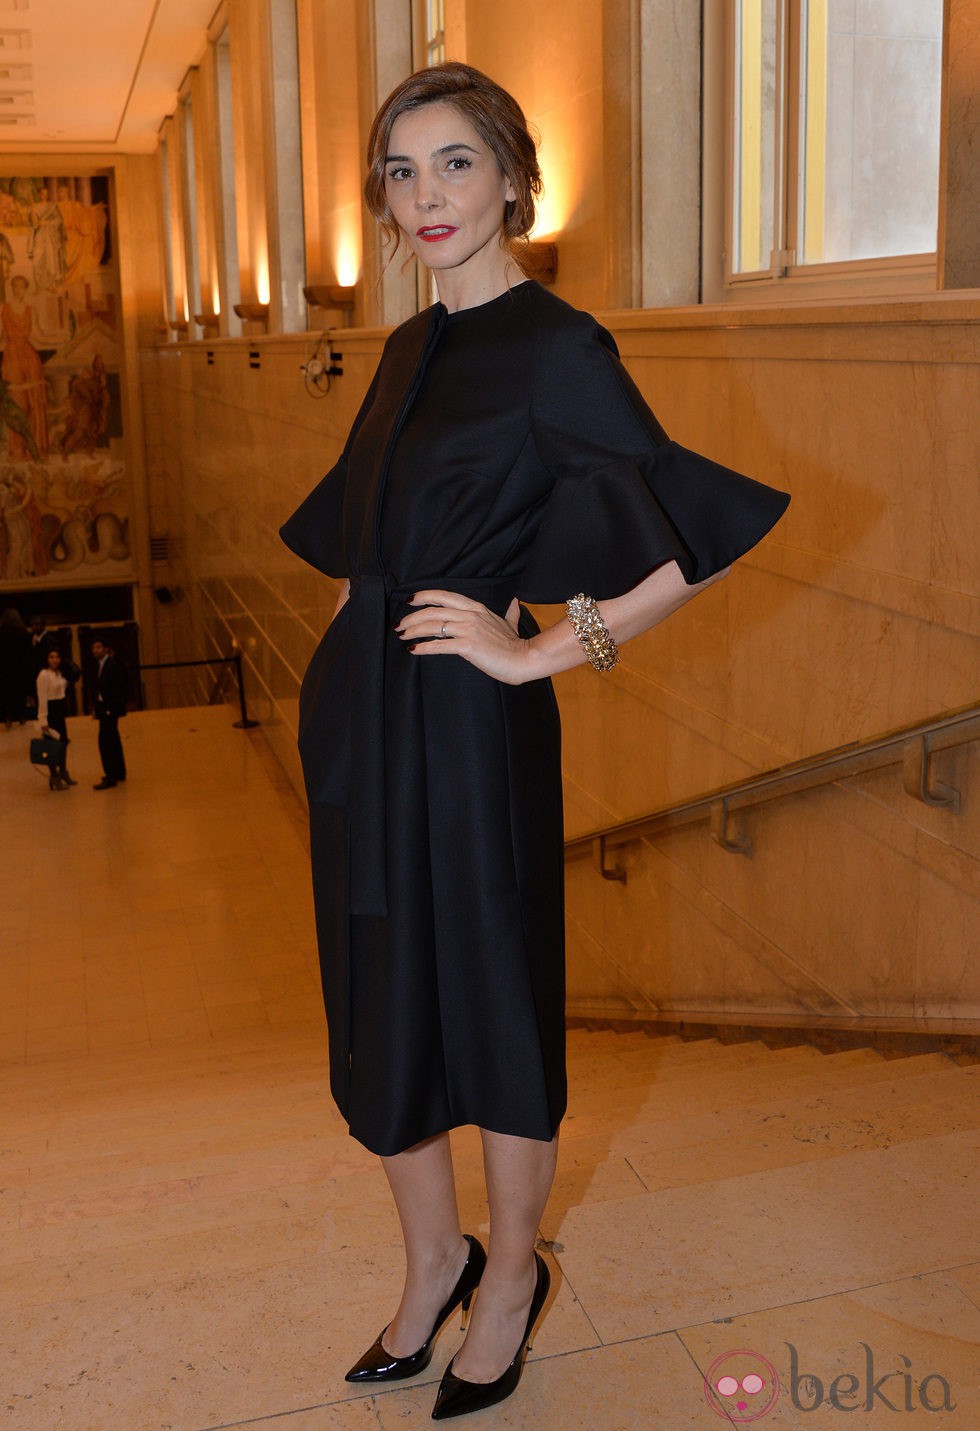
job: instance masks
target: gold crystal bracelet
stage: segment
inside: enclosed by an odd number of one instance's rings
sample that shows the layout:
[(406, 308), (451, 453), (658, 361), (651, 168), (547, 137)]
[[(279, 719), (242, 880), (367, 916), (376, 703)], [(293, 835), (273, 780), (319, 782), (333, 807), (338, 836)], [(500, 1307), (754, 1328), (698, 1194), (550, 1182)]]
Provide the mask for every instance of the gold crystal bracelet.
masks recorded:
[(567, 600), (566, 607), (568, 619), (592, 666), (599, 672), (608, 672), (617, 664), (619, 657), (617, 645), (605, 624), (594, 599), (582, 592)]

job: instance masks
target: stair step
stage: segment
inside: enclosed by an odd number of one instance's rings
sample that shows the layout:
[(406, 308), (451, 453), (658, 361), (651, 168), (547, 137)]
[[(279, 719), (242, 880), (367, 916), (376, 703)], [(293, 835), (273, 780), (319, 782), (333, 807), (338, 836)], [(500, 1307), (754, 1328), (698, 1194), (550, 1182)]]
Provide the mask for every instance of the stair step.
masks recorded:
[[(827, 1056), (820, 1064), (808, 1063), (801, 1068), (787, 1071), (779, 1064), (754, 1064), (670, 1079), (651, 1080), (638, 1079), (619, 1090), (620, 1099), (633, 1098), (644, 1107), (645, 1116), (663, 1121), (730, 1106), (745, 1106), (795, 1094), (847, 1086), (863, 1087), (885, 1080), (912, 1082), (925, 1073), (953, 1070), (970, 1076), (972, 1069), (959, 1069), (941, 1054), (929, 1054), (896, 1061), (865, 1057), (866, 1050), (855, 1050)], [(569, 1114), (563, 1127), (563, 1138), (574, 1137), (576, 1120), (608, 1116), (609, 1093), (603, 1085), (580, 1089), (576, 1083), (569, 1101)]]
[[(651, 1191), (716, 1181), (731, 1177), (980, 1128), (980, 1079), (950, 1065), (909, 1082), (902, 1078), (843, 1089), (804, 1090), (794, 1097), (765, 1096), (759, 1102), (653, 1119), (639, 1112), (628, 1126), (619, 1118), (614, 1139), (598, 1124), (590, 1135), (564, 1140), (561, 1159), (563, 1175), (573, 1181), (576, 1168), (604, 1164), (606, 1180), (624, 1159), (642, 1186)], [(582, 1201), (581, 1183), (575, 1196)]]

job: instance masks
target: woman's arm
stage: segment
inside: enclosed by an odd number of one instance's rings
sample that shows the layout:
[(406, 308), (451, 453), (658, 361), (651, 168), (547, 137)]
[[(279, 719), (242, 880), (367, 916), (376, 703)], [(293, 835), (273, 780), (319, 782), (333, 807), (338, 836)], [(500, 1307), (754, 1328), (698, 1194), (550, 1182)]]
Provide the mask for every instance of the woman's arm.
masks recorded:
[(336, 618), (350, 597), (350, 584), (349, 579), (344, 579), (341, 583), (340, 589), (337, 600), (331, 620), (331, 624)]
[(49, 673), (47, 669), (42, 669), (38, 674), (36, 682), (37, 702), (37, 718), (42, 730), (47, 724), (49, 691), (47, 678)]
[[(521, 638), (517, 632), (518, 606), (516, 599), (503, 619), (471, 599), (452, 592), (431, 590), (416, 592), (413, 603), (423, 608), (405, 617), (397, 629), (400, 637), (419, 656), (455, 655), (464, 657), (479, 669), (505, 683), (515, 685), (546, 677), (585, 663), (587, 656), (567, 617), (533, 638)], [(675, 561), (669, 561), (655, 570), (634, 588), (618, 597), (597, 603), (599, 611), (613, 639), (620, 644), (661, 622), (701, 591), (727, 575), (727, 568), (702, 582), (688, 585)], [(441, 636), (445, 627), (445, 639), (421, 640)]]

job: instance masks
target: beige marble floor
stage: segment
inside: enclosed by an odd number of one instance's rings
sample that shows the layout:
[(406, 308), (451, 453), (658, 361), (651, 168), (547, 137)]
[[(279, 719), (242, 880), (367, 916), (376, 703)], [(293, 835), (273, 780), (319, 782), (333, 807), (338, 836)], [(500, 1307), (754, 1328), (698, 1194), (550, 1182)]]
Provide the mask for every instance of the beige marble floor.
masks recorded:
[[(349, 1139), (325, 1092), (325, 1036), (317, 991), (304, 841), (296, 803), (264, 755), (261, 734), (237, 732), (224, 708), (132, 715), (124, 726), (131, 779), (115, 792), (92, 793), (99, 772), (92, 725), (73, 723), (75, 790), (53, 796), (26, 762), (26, 731), (0, 732), (4, 842), (0, 889), (0, 1424), (14, 1431), (201, 1431), (250, 1426), (265, 1431), (392, 1431), (428, 1425), (435, 1384), (460, 1335), (447, 1327), (431, 1367), (418, 1381), (366, 1396), (341, 1375), (391, 1313), (400, 1273), (396, 1223), (377, 1163)], [(470, 1425), (567, 1431), (653, 1431), (754, 1424), (783, 1428), (980, 1427), (980, 1233), (975, 1209), (980, 1071), (935, 1054), (888, 1060), (864, 1050), (837, 1054), (575, 1030), (570, 1037), (571, 1098), (556, 1186), (540, 1234), (556, 1283), (519, 1395)], [(487, 1228), (472, 1129), (456, 1135), (464, 1226)]]

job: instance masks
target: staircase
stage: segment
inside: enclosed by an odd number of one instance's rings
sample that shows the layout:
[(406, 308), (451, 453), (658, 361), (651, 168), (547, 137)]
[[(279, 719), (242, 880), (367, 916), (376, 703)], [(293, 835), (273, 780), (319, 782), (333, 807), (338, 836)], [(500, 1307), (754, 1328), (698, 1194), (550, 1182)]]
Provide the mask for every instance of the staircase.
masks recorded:
[[(737, 1042), (661, 1033), (652, 1026), (582, 1020), (569, 1028), (569, 1113), (563, 1128), (563, 1145), (584, 1153), (589, 1139), (607, 1142), (615, 1149), (655, 1146), (656, 1157), (643, 1180), (648, 1188), (677, 1187), (905, 1143), (977, 1126), (978, 1059), (965, 1052), (887, 1053), (864, 1047), (825, 1051), (807, 1042), (771, 1047), (759, 1037)], [(598, 1120), (604, 1124), (601, 1134), (583, 1132)]]
[[(704, 1404), (704, 1379), (719, 1356), (746, 1347), (769, 1359), (789, 1401), (794, 1346), (807, 1369), (827, 1384), (872, 1348), (878, 1377), (902, 1354), (921, 1376), (942, 1372), (960, 1409), (942, 1419), (950, 1431), (974, 1431), (980, 1420), (973, 1363), (980, 1332), (980, 1238), (970, 1186), (980, 1114), (980, 1068), (939, 1051), (894, 1058), (866, 1047), (835, 1051), (666, 1033), (634, 1025), (569, 1029), (569, 1110), (561, 1132), (558, 1176), (540, 1230), (555, 1283), (508, 1426), (546, 1429), (585, 1424), (606, 1431), (665, 1431), (717, 1421)], [(11, 1332), (0, 1352), (11, 1431), (205, 1431), (366, 1425), (428, 1427), (435, 1384), (460, 1338), (455, 1322), (440, 1338), (431, 1368), (412, 1382), (360, 1393), (342, 1378), (397, 1300), (403, 1258), (391, 1200), (378, 1162), (349, 1138), (327, 1095), (323, 1031), (296, 1028), (10, 1067), (4, 1073), (0, 1211), (8, 1230), (0, 1267)], [(478, 1133), (469, 1127), (453, 1134), (464, 1228), (487, 1236)], [(840, 1418), (825, 1408), (808, 1425), (834, 1428)]]

